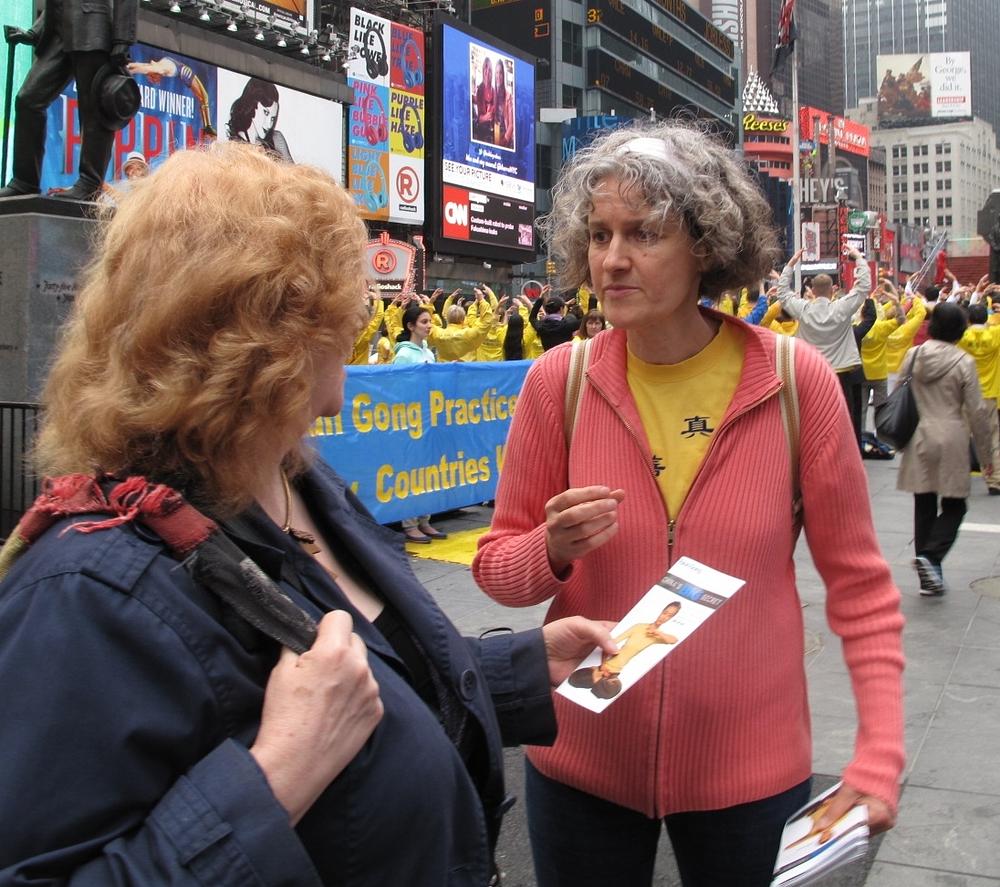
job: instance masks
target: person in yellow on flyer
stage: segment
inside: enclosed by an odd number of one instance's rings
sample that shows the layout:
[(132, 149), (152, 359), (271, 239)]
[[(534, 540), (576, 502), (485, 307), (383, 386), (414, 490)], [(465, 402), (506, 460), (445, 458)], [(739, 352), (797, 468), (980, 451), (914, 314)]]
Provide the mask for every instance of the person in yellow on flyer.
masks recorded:
[(675, 616), (681, 608), (681, 604), (675, 601), (668, 604), (653, 623), (638, 623), (613, 639), (620, 649), (613, 657), (604, 653), (600, 666), (578, 669), (568, 678), (571, 686), (590, 689), (595, 696), (604, 699), (612, 698), (621, 692), (622, 686), (619, 676), (626, 666), (641, 652), (657, 644), (676, 644), (678, 640), (676, 636), (660, 631), (661, 626)]

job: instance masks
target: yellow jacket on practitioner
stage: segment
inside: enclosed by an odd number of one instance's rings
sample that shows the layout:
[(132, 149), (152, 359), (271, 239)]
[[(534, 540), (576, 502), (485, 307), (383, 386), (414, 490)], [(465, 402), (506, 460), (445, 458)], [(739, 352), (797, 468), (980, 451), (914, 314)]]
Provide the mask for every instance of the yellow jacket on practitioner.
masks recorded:
[[(504, 344), (506, 333), (506, 325), (495, 318), (495, 324), (485, 335), (475, 352), (474, 360), (478, 362), (500, 361), (504, 359)], [(466, 320), (466, 325), (474, 325), (478, 319), (481, 305), (483, 311), (489, 311), (496, 315), (499, 302), (495, 295), (488, 292), (487, 297), (488, 305), (477, 302), (469, 305)]]
[(348, 363), (352, 365), (367, 365), (369, 361), (369, 355), (372, 336), (376, 333), (382, 323), (384, 312), (383, 300), (379, 298), (374, 300), (374, 310), (368, 324), (356, 340)]
[(484, 310), (481, 315), (470, 313), (468, 317), (469, 323), (460, 325), (450, 324), (446, 327), (432, 326), (427, 342), (436, 350), (438, 362), (449, 362), (458, 361), (469, 362), (475, 360), (476, 350), (487, 334), (496, 324), (494, 311)]
[(906, 316), (906, 321), (888, 337), (886, 345), (886, 354), (887, 370), (890, 374), (898, 372), (903, 360), (923, 322), (927, 314), (926, 304), (920, 299), (915, 298)]
[(876, 320), (872, 327), (862, 340), (860, 346), (860, 352), (865, 379), (869, 381), (880, 381), (888, 378), (887, 343), (890, 336), (899, 326), (899, 322), (894, 318)]
[(775, 300), (768, 308), (760, 323), (761, 326), (781, 335), (795, 336), (798, 328), (798, 321), (791, 319), (784, 321), (780, 321), (777, 319), (782, 310), (782, 304), (779, 300)]
[(957, 344), (959, 348), (972, 356), (975, 360), (977, 372), (983, 397), (990, 400), (1000, 397), (1000, 372), (998, 372), (998, 361), (1000, 361), (1000, 326), (990, 326), (977, 324), (967, 328), (962, 338)]
[(401, 304), (397, 302), (393, 302), (384, 309), (383, 319), (389, 339), (392, 343), (396, 342), (399, 335), (402, 330), (402, 318), (404, 310)]
[(507, 328), (506, 324), (497, 323), (485, 336), (476, 350), (474, 359), (478, 362), (502, 361), (504, 357), (504, 345)]
[[(506, 341), (509, 330), (509, 323), (497, 322), (496, 326), (489, 332), (477, 351), (476, 361), (502, 361), (506, 359), (505, 349)], [(522, 359), (535, 359), (543, 353), (544, 349), (537, 333), (528, 320), (528, 310), (522, 306), (517, 310), (523, 322), (522, 333)]]
[(540, 338), (528, 319), (528, 309), (522, 307), (519, 312), (524, 320), (523, 343), (523, 353), (525, 359), (535, 359), (541, 356), (544, 352), (544, 348)]

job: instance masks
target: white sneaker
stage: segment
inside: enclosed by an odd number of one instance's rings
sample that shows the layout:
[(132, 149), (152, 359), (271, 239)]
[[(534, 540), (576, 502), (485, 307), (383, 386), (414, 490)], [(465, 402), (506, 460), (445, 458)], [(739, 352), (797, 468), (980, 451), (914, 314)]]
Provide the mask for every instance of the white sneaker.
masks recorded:
[(920, 582), (920, 595), (925, 596), (942, 596), (946, 590), (943, 580), (941, 566), (933, 563), (925, 556), (917, 555), (912, 562), (917, 572)]

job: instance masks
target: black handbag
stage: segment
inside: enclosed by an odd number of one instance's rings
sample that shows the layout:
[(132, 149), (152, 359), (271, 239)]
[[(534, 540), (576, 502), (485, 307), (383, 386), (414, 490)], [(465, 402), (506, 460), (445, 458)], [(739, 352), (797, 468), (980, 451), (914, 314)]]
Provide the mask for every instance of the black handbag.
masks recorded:
[(886, 441), (898, 450), (903, 448), (910, 442), (919, 422), (919, 413), (911, 385), (913, 375), (919, 352), (918, 348), (908, 375), (900, 380), (885, 402), (875, 410), (875, 424), (877, 437), (881, 440)]

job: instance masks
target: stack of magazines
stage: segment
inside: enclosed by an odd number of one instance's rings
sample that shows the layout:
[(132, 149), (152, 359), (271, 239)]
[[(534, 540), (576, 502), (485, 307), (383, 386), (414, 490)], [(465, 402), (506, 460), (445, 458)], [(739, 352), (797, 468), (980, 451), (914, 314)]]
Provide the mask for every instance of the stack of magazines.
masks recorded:
[(815, 827), (828, 807), (830, 799), (840, 787), (840, 782), (814, 799), (790, 817), (783, 831), (771, 887), (786, 887), (815, 884), (836, 868), (863, 857), (868, 847), (867, 807), (861, 805), (852, 808), (830, 827), (820, 830)]

